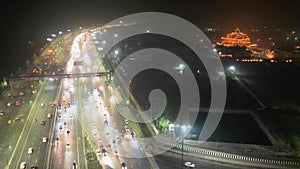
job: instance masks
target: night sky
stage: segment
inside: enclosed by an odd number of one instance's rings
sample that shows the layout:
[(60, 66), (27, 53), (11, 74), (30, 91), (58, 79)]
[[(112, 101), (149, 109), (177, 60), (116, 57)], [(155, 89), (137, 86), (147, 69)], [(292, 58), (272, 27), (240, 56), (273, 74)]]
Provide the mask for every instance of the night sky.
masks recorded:
[(170, 13), (186, 19), (198, 26), (200, 29), (215, 22), (225, 32), (231, 31), (237, 26), (243, 29), (247, 29), (258, 26), (282, 27), (299, 30), (300, 26), (300, 11), (297, 10), (297, 1), (292, 1), (288, 0), (277, 2), (273, 0), (249, 0), (245, 1), (229, 0), (199, 0), (195, 1), (187, 0), (178, 1), (166, 0), (162, 1), (154, 0), (126, 0), (115, 1), (111, 0), (75, 1), (68, 0), (36, 1), (29, 1), (3, 0), (0, 5), (1, 11), (0, 17), (2, 42), (1, 45), (0, 77), (6, 76), (33, 55), (45, 42), (46, 37), (52, 33), (56, 33), (60, 30), (64, 30), (76, 28), (80, 26), (85, 27), (96, 24), (104, 24), (112, 20), (125, 15), (139, 12), (154, 11)]

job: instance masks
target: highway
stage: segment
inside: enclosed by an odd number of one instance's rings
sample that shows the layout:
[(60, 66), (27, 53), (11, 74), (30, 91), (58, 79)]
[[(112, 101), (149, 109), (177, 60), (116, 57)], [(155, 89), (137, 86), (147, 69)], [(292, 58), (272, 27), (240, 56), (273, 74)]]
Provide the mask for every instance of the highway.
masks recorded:
[[(78, 136), (76, 131), (79, 129), (77, 128), (78, 124), (76, 114), (76, 108), (73, 104), (72, 106), (68, 107), (66, 111), (62, 110), (58, 111), (56, 119), (56, 124), (54, 132), (54, 136), (52, 142), (53, 143), (51, 159), (50, 168), (72, 168), (73, 163), (75, 160), (78, 165), (78, 159), (79, 159), (78, 155), (80, 154), (77, 147), (77, 139), (78, 139), (82, 138)], [(71, 147), (67, 147), (67, 144), (71, 145), (69, 146)], [(60, 138), (57, 141), (56, 138)], [(62, 117), (57, 117), (60, 116)]]
[[(0, 168), (18, 168), (22, 161), (26, 162), (28, 167), (32, 165), (36, 165), (46, 169), (47, 155), (49, 151), (49, 139), (52, 132), (51, 127), (53, 124), (53, 114), (56, 109), (50, 106), (50, 102), (55, 101), (59, 83), (56, 81), (45, 79), (44, 78), (34, 81), (27, 79), (16, 78), (12, 81), (9, 81), (12, 85), (9, 91), (6, 92), (6, 98), (1, 99), (1, 103), (0, 110), (6, 113), (0, 120), (1, 126), (2, 126), (0, 130), (4, 137), (1, 138), (1, 150), (5, 155), (0, 157)], [(68, 40), (70, 41), (68, 34), (64, 38), (59, 38), (44, 48), (47, 48), (41, 52), (41, 56), (36, 58), (30, 66), (25, 67), (23, 72), (20, 71), (16, 76), (22, 76), (31, 74), (32, 68), (47, 64), (53, 65), (46, 70), (50, 72), (54, 72), (64, 64), (63, 57), (57, 59), (56, 55), (61, 55), (63, 51), (56, 49), (57, 53), (53, 53), (52, 57), (55, 59), (49, 61), (49, 58), (45, 57), (49, 51), (47, 51), (60, 45), (65, 46), (61, 43)], [(42, 137), (47, 137), (48, 139), (46, 143), (42, 143)], [(32, 154), (28, 154), (28, 148), (32, 147), (33, 151)], [(10, 107), (5, 105), (9, 102), (13, 104)], [(12, 124), (8, 124), (8, 120), (12, 120)], [(45, 121), (44, 126), (39, 122)], [(18, 95), (21, 91), (25, 95)], [(52, 117), (47, 117), (48, 113), (52, 115)], [(20, 105), (15, 104), (15, 102), (19, 101)], [(15, 119), (18, 115), (21, 118)], [(43, 102), (44, 106), (40, 106)]]
[[(147, 160), (143, 159), (132, 160), (125, 159), (121, 156), (127, 152), (130, 156), (130, 153), (143, 153), (138, 149), (140, 148), (139, 143), (135, 140), (131, 139), (131, 135), (129, 133), (125, 134), (124, 139), (114, 145), (113, 140), (117, 141), (117, 136), (120, 137), (121, 133), (121, 129), (124, 125), (124, 121), (119, 121), (116, 113), (111, 99), (112, 95), (107, 91), (111, 91), (111, 87), (105, 85), (106, 77), (95, 77), (93, 78), (81, 78), (75, 79), (74, 85), (75, 89), (76, 97), (82, 99), (78, 103), (78, 112), (80, 121), (84, 129), (97, 149), (100, 150), (102, 144), (108, 152), (107, 157), (99, 156), (106, 168), (115, 168), (119, 166), (121, 161), (124, 161), (128, 166), (137, 167), (145, 167), (149, 166)], [(86, 48), (83, 47), (80, 55), (83, 62), (83, 66), (76, 66), (73, 73), (102, 72), (105, 70), (93, 46), (92, 41), (88, 41), (86, 44)], [(112, 148), (111, 150), (106, 147), (109, 143)], [(104, 124), (105, 120), (108, 120), (108, 125)], [(115, 151), (117, 151), (118, 157), (116, 157)]]
[[(27, 166), (36, 165), (40, 168), (54, 168), (73, 169), (75, 161), (77, 169), (87, 169), (85, 137), (92, 147), (92, 151), (97, 153), (98, 162), (107, 169), (120, 168), (121, 162), (125, 162), (128, 168), (149, 168), (155, 164), (160, 168), (181, 168), (180, 154), (169, 151), (159, 155), (154, 156), (154, 161), (147, 158), (137, 158), (145, 155), (138, 137), (133, 138), (130, 132), (134, 131), (137, 137), (143, 135), (140, 125), (131, 121), (127, 124), (124, 123), (125, 118), (118, 111), (127, 111), (126, 106), (121, 106), (125, 101), (122, 97), (119, 88), (110, 83), (108, 74), (99, 72), (107, 72), (104, 66), (103, 57), (95, 45), (94, 37), (85, 30), (72, 35), (68, 35), (50, 43), (34, 62), (32, 67), (28, 67), (25, 71), (13, 77), (17, 78), (26, 77), (22, 80), (13, 81), (13, 85), (0, 100), (0, 110), (5, 112), (5, 116), (0, 116), (0, 131), (3, 136), (0, 140), (0, 168), (18, 168), (21, 162), (26, 162)], [(196, 168), (217, 168), (226, 169), (241, 168), (241, 166), (232, 166), (227, 164), (204, 160), (184, 155), (184, 161), (190, 161), (196, 164)], [(33, 82), (30, 75), (33, 67), (46, 63), (51, 64), (47, 70), (48, 77), (38, 74)], [(49, 48), (57, 53), (53, 62), (43, 57), (49, 53)], [(107, 36), (97, 37), (99, 42), (107, 42), (111, 41)], [(42, 142), (42, 137), (48, 137), (47, 142)], [(129, 131), (124, 131), (124, 125), (128, 125)], [(28, 154), (28, 149), (32, 147), (34, 152)], [(18, 96), (19, 92), (25, 92), (25, 96)], [(108, 154), (100, 153), (103, 147)], [(59, 80), (48, 80), (52, 78), (62, 78)], [(16, 101), (21, 101), (21, 105), (16, 105)], [(13, 106), (7, 106), (8, 101)], [(49, 104), (55, 102), (54, 107)], [(9, 125), (8, 120), (13, 120)], [(53, 72), (58, 75), (52, 76)], [(51, 117), (46, 116), (51, 113)], [(81, 64), (74, 64), (76, 62)]]
[[(50, 85), (45, 85), (40, 89), (37, 97), (36, 102), (34, 102), (23, 130), (19, 139), (19, 145), (13, 153), (17, 154), (18, 156), (17, 158), (13, 158), (10, 166), (13, 168), (17, 168), (21, 162), (25, 161), (30, 165), (36, 165), (45, 167), (45, 161), (48, 149), (48, 143), (42, 143), (42, 138), (45, 137), (49, 138), (50, 128), (52, 124), (52, 118), (47, 118), (47, 113), (54, 113), (50, 106), (45, 107), (41, 107), (41, 103), (49, 103), (55, 99), (55, 92), (51, 91), (52, 89), (48, 90)], [(32, 154), (28, 154), (28, 148), (33, 148)], [(45, 125), (41, 124), (41, 121), (45, 121)]]

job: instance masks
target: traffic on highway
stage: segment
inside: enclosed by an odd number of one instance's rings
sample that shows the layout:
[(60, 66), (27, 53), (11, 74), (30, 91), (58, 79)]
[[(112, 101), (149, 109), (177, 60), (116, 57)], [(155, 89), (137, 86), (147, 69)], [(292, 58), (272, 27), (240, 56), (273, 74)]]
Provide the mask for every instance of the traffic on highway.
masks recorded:
[[(149, 115), (132, 113), (131, 101), (140, 110), (148, 106), (146, 100), (141, 107), (138, 100), (145, 101), (132, 95), (125, 97), (124, 90), (132, 90), (131, 81), (129, 82), (130, 86), (119, 86), (124, 83), (122, 77), (116, 80), (121, 83), (116, 83), (112, 73), (114, 69), (122, 60), (122, 52), (133, 51), (132, 46), (125, 44), (122, 49), (118, 46), (110, 50), (108, 55), (112, 60), (105, 59), (106, 55), (102, 50), (110, 43), (116, 43), (119, 37), (118, 29), (133, 25), (129, 24), (113, 25), (106, 27), (74, 30), (58, 36), (45, 45), (38, 56), (20, 71), (8, 78), (9, 86), (3, 93), (0, 100), (0, 148), (1, 152), (0, 159), (0, 168), (7, 169), (13, 168), (28, 169), (86, 169), (103, 168), (107, 169), (118, 168), (122, 169), (179, 168), (252, 168), (248, 164), (253, 161), (262, 166), (271, 163), (265, 159), (257, 159), (218, 152), (214, 149), (201, 148), (202, 154), (184, 144), (184, 137), (179, 135), (176, 130), (186, 132), (193, 126), (177, 124), (171, 131), (169, 121), (163, 137), (156, 140), (150, 144), (142, 139), (148, 136), (156, 136), (160, 133), (153, 123), (139, 123), (138, 118), (145, 120)], [(121, 76), (129, 76), (130, 72), (123, 67), (121, 71)], [(172, 69), (173, 72), (181, 76), (185, 67), (181, 65), (182, 70)], [(283, 165), (291, 165), (286, 161), (277, 161)], [(142, 45), (140, 41), (133, 45), (138, 48)], [(151, 57), (144, 59), (148, 63), (152, 62)], [(130, 61), (135, 62), (138, 58), (132, 57)], [(247, 166), (240, 165), (247, 163), (242, 160), (248, 160)], [(174, 65), (180, 64), (174, 61)], [(218, 157), (219, 162), (215, 162)]]

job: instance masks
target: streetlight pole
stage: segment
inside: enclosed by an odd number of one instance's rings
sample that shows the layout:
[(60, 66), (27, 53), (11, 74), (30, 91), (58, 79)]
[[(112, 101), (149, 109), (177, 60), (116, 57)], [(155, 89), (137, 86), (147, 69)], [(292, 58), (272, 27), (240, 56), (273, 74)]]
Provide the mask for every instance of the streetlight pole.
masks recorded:
[(181, 145), (181, 168), (183, 169), (184, 168), (183, 159), (183, 150), (184, 140), (184, 136), (182, 136)]
[(181, 143), (181, 169), (185, 168), (184, 167), (183, 156), (184, 142), (185, 135), (184, 133), (191, 127), (188, 125), (183, 125), (181, 124), (179, 125), (180, 129)]

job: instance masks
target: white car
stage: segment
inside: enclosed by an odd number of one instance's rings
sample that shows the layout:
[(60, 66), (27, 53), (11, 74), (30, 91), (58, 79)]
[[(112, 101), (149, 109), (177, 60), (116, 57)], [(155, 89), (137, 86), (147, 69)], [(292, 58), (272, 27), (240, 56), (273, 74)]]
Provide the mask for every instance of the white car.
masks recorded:
[(191, 162), (187, 161), (189, 162), (186, 162), (184, 163), (186, 167), (194, 168), (195, 166), (195, 164)]
[(26, 167), (26, 162), (21, 162), (20, 167), (20, 169), (25, 169)]
[(125, 131), (128, 132), (129, 132), (129, 129), (127, 125), (125, 125), (124, 128)]
[(51, 118), (52, 116), (49, 112), (47, 115), (48, 118)]
[(77, 167), (78, 169), (77, 164), (75, 160), (73, 163), (73, 169), (77, 169)]
[(42, 140), (43, 143), (46, 143), (48, 139), (47, 137), (43, 137)]
[(107, 152), (103, 147), (101, 151), (103, 156), (106, 157), (107, 156)]
[(10, 107), (12, 105), (9, 101), (6, 105), (8, 107)]
[(125, 163), (123, 162), (121, 162), (121, 169), (127, 169), (127, 167)]
[(33, 152), (33, 148), (31, 146), (28, 150), (28, 154), (32, 154)]
[(43, 103), (41, 103), (41, 107), (44, 107), (46, 105)]
[(66, 149), (69, 150), (70, 150), (71, 146), (70, 143), (67, 143), (66, 145)]

